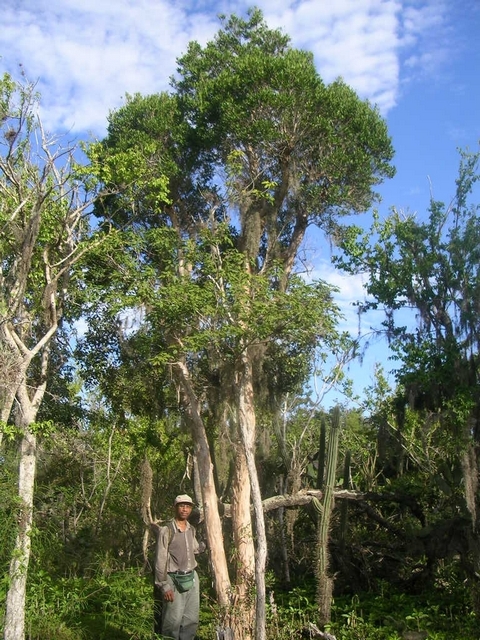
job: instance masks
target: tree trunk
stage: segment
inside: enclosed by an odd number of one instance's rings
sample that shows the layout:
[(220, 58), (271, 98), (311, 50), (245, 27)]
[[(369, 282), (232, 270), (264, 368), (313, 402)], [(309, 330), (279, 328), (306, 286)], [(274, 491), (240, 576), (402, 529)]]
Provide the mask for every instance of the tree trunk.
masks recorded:
[(264, 515), (259, 481), (255, 461), (255, 445), (256, 423), (253, 385), (252, 364), (247, 351), (245, 350), (242, 357), (237, 375), (238, 413), (238, 422), (246, 459), (255, 516), (256, 534), (255, 576), (256, 589), (255, 610), (255, 640), (264, 640), (266, 636), (266, 601), (265, 572), (267, 553), (267, 546)]
[(318, 607), (319, 623), (322, 626), (330, 621), (333, 586), (333, 580), (329, 571), (329, 553), (328, 549), (329, 541), (331, 516), (334, 506), (334, 489), (340, 428), (340, 411), (337, 406), (333, 412), (332, 423), (328, 447), (324, 493), (321, 504), (318, 500), (312, 500), (318, 512), (317, 539), (317, 554), (316, 577), (317, 581), (316, 598)]
[(236, 443), (234, 459), (234, 475), (232, 489), (231, 513), (236, 570), (234, 605), (231, 613), (230, 624), (235, 632), (235, 640), (245, 640), (252, 637), (254, 626), (254, 616), (253, 597), (255, 582), (255, 552), (253, 538), (251, 510), (251, 505), (250, 501), (251, 495), (249, 476), (243, 444)]
[(177, 380), (183, 393), (187, 412), (190, 420), (194, 445), (194, 451), (197, 462), (201, 487), (207, 540), (210, 553), (210, 559), (214, 575), (215, 590), (218, 602), (220, 606), (228, 609), (230, 604), (231, 585), (227, 566), (221, 521), (218, 509), (218, 499), (215, 486), (209, 446), (205, 427), (200, 412), (199, 402), (193, 389), (188, 368), (184, 362), (178, 360), (173, 368)]
[(202, 498), (201, 480), (200, 475), (198, 469), (198, 462), (196, 457), (194, 454), (193, 459), (193, 480), (195, 500), (198, 509), (200, 514), (200, 522), (202, 522), (204, 518), (203, 497)]
[(26, 587), (31, 548), (31, 537), (33, 514), (33, 506), (37, 443), (35, 434), (31, 432), (30, 427), (35, 421), (38, 410), (45, 389), (44, 385), (37, 390), (32, 402), (29, 397), (26, 384), (24, 381), (17, 393), (19, 404), (18, 416), (16, 421), (17, 425), (23, 432), (20, 448), (18, 491), (19, 502), (18, 511), (18, 530), (10, 567), (10, 582), (7, 595), (4, 634), (4, 640), (25, 640), (25, 615)]
[[(289, 585), (291, 581), (289, 561), (289, 555), (285, 527), (285, 509), (283, 506), (278, 508), (277, 514), (280, 538), (280, 545), (281, 555), (283, 562), (283, 571), (285, 584)], [(284, 490), (284, 486), (283, 476), (280, 476), (279, 481), (279, 492), (281, 496)]]

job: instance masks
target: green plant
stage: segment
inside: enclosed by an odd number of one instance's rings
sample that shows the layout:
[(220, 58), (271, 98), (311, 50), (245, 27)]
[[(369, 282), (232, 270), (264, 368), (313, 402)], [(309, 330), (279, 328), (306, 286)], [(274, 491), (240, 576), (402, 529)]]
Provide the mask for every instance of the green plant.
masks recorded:
[(106, 576), (98, 574), (90, 578), (54, 578), (42, 571), (36, 571), (29, 587), (27, 599), (27, 624), (29, 640), (151, 640), (153, 617), (153, 605), (152, 588), (150, 582), (135, 569), (121, 570)]

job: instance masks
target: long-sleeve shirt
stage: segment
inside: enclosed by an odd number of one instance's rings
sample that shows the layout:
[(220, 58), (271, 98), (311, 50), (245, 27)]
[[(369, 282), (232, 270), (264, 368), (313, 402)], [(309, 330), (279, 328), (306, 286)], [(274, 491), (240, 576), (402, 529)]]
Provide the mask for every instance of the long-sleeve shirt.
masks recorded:
[(174, 519), (166, 526), (158, 527), (157, 532), (157, 538), (155, 556), (155, 584), (164, 590), (168, 590), (170, 588), (167, 581), (167, 574), (170, 572), (183, 571), (191, 571), (195, 569), (197, 565), (195, 554), (201, 550), (197, 541), (194, 528), (187, 522), (185, 531), (180, 531)]

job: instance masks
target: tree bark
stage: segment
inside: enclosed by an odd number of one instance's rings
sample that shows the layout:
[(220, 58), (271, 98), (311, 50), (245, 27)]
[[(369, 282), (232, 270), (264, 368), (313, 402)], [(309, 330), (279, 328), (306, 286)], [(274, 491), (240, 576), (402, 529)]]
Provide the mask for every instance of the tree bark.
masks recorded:
[(209, 446), (205, 426), (202, 419), (198, 399), (194, 391), (187, 366), (183, 361), (178, 361), (173, 365), (173, 370), (184, 397), (187, 413), (190, 419), (195, 454), (198, 466), (203, 504), (207, 539), (211, 563), (214, 575), (215, 590), (220, 607), (228, 608), (230, 604), (231, 586), (226, 559), (221, 521), (218, 509), (218, 499), (215, 486)]
[(340, 425), (340, 409), (336, 407), (333, 413), (327, 456), (326, 475), (323, 499), (321, 505), (318, 501), (314, 502), (318, 512), (316, 579), (317, 577), (316, 594), (318, 609), (319, 621), (322, 626), (330, 621), (333, 586), (333, 581), (329, 569), (329, 553), (328, 549), (330, 534), (330, 527), (331, 517), (334, 506), (334, 492)]
[(254, 610), (252, 606), (255, 583), (255, 552), (253, 538), (251, 506), (251, 494), (248, 470), (243, 445), (238, 441), (235, 446), (231, 511), (235, 566), (235, 586), (233, 607), (229, 619), (229, 623), (235, 633), (235, 640), (246, 640), (252, 638), (254, 626)]
[(255, 605), (255, 640), (264, 640), (266, 636), (266, 601), (265, 572), (267, 553), (267, 545), (264, 516), (259, 479), (255, 462), (255, 446), (256, 422), (254, 400), (252, 365), (246, 349), (242, 356), (237, 379), (238, 401), (238, 422), (247, 466), (255, 516), (256, 534), (255, 577), (256, 592)]
[[(284, 568), (284, 576), (285, 582), (288, 586), (291, 580), (290, 571), (289, 555), (285, 527), (285, 507), (281, 505), (278, 509), (278, 522), (280, 537), (280, 541), (281, 555), (283, 560)], [(280, 485), (279, 487), (282, 494), (283, 492), (283, 476), (280, 476)], [(264, 505), (264, 512), (265, 510), (265, 503)]]
[(18, 491), (19, 502), (18, 513), (18, 530), (10, 567), (10, 582), (6, 602), (6, 608), (4, 632), (4, 640), (25, 640), (25, 606), (28, 569), (31, 551), (31, 537), (33, 517), (33, 505), (36, 463), (37, 441), (36, 436), (30, 429), (35, 420), (45, 391), (45, 384), (38, 387), (32, 401), (30, 401), (25, 380), (16, 392), (19, 403), (16, 425), (23, 433), (20, 448)]
[(250, 499), (251, 494), (247, 464), (243, 445), (238, 443), (235, 448), (234, 471), (231, 512), (236, 564), (236, 576), (237, 594), (241, 597), (245, 597), (249, 587), (253, 586), (255, 563)]
[[(278, 495), (267, 498), (262, 501), (263, 511), (266, 513), (282, 508), (292, 508), (312, 503), (313, 498), (320, 500), (323, 496), (322, 491), (315, 489), (304, 489), (295, 494)], [(363, 500), (369, 497), (364, 493), (357, 493), (353, 491), (341, 491), (334, 491), (334, 496), (342, 499)], [(222, 512), (225, 517), (231, 517), (233, 505), (222, 503)]]

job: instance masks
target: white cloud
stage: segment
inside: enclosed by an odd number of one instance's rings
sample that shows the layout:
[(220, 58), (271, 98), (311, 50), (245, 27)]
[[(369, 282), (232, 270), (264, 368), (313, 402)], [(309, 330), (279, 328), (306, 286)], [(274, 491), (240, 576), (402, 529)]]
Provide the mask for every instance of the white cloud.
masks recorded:
[(362, 316), (361, 322), (359, 326), (358, 307), (358, 302), (364, 302), (366, 299), (366, 293), (364, 287), (367, 278), (361, 274), (352, 275), (342, 272), (334, 267), (331, 263), (324, 260), (319, 260), (315, 265), (315, 270), (310, 274), (312, 279), (317, 279), (322, 280), (337, 288), (338, 291), (333, 296), (341, 309), (344, 318), (340, 325), (341, 331), (347, 331), (354, 336), (360, 333), (368, 332), (375, 319), (378, 327), (378, 314), (369, 313)]
[[(377, 104), (385, 114), (395, 104), (399, 81), (398, 49), (400, 45), (398, 31), (399, 27), (398, 16), (401, 10), (401, 3), (390, 0), (343, 0), (335, 3), (302, 2), (286, 13), (285, 29), (292, 37), (293, 43), (313, 52), (320, 73), (325, 81), (329, 82), (340, 76), (358, 92), (360, 96)], [(269, 22), (282, 27), (282, 14), (278, 17), (273, 16)]]
[(29, 79), (37, 79), (47, 127), (71, 129), (78, 131), (91, 130), (103, 135), (108, 111), (120, 105), (126, 93), (150, 93), (167, 89), (170, 75), (175, 71), (175, 60), (192, 39), (207, 40), (218, 28), (218, 21), (215, 14), (195, 16), (188, 9), (188, 5), (159, 1), (145, 0), (134, 3), (128, 0), (112, 0), (73, 2), (69, 0), (58, 0), (53, 4), (44, 0), (33, 3), (25, 2), (20, 10), (17, 2), (7, 0), (0, 39), (0, 55), (7, 70), (14, 71), (17, 64), (21, 63)]
[[(175, 61), (193, 38), (205, 44), (219, 27), (218, 13), (245, 13), (251, 2), (225, 0), (213, 6), (204, 2), (156, 0), (52, 0), (4, 0), (0, 38), (1, 66), (14, 73), (17, 63), (22, 63), (29, 79), (38, 79), (47, 127), (71, 129), (75, 132), (93, 131), (101, 136), (105, 131), (108, 112), (121, 104), (126, 93), (140, 92), (146, 94), (167, 89), (170, 76), (175, 72)], [(259, 0), (256, 4), (262, 9), (270, 27), (280, 27), (292, 37), (293, 45), (313, 51), (320, 74), (328, 82), (341, 75), (362, 97), (377, 103), (384, 114), (397, 103), (401, 77), (401, 54), (405, 57), (407, 70), (431, 69), (441, 60), (444, 49), (437, 36), (446, 30), (446, 0), (336, 0), (335, 4), (314, 0)]]
[(406, 6), (400, 17), (401, 21), (401, 42), (406, 70), (406, 76), (407, 80), (417, 76), (423, 77), (435, 75), (457, 48), (453, 34), (452, 24), (448, 21), (453, 18), (454, 3), (450, 3), (445, 0), (437, 0), (433, 2), (415, 2), (410, 6)]

